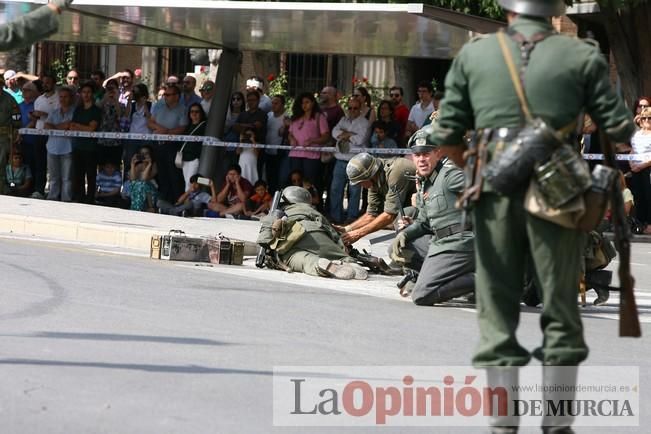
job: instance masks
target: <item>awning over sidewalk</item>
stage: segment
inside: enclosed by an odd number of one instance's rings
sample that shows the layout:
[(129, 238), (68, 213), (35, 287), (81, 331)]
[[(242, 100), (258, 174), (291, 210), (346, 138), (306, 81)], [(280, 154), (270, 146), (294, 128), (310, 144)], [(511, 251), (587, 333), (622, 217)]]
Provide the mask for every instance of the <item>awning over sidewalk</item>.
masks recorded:
[[(75, 0), (71, 11), (65, 12), (60, 32), (50, 39), (62, 42), (200, 48), (228, 48), (242, 50), (307, 53), (418, 57), (425, 58), (452, 58), (473, 33), (495, 31), (502, 23), (420, 4), (328, 3), (310, 2), (259, 2), (190, 0)], [(10, 20), (35, 8), (47, 1), (25, 1), (9, 0), (0, 4), (0, 20)]]

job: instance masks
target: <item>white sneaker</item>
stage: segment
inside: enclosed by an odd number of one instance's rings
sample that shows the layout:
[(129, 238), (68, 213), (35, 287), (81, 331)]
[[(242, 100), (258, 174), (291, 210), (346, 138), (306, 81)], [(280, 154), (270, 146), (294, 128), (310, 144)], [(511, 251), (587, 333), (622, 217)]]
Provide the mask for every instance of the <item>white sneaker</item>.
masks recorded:
[(224, 214), (224, 217), (228, 219), (235, 219), (234, 215), (229, 213), (225, 213), (227, 214)]

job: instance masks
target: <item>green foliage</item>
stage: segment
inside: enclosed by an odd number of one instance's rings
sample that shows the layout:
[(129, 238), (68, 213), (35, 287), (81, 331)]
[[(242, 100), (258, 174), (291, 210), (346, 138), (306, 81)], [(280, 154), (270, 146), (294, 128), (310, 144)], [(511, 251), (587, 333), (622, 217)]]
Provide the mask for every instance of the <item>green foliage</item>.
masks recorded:
[(464, 13), (496, 19), (503, 19), (503, 11), (496, 0), (427, 0), (422, 3), (453, 10)]
[(66, 82), (67, 72), (76, 67), (76, 50), (74, 45), (68, 45), (64, 51), (64, 55), (63, 62), (61, 59), (57, 59), (52, 62), (50, 66), (52, 73), (56, 76), (57, 85), (64, 85), (68, 82)]
[(285, 109), (287, 112), (291, 112), (294, 102), (294, 98), (288, 95), (287, 72), (282, 70), (278, 76), (271, 74), (267, 77), (268, 85), (268, 94), (271, 98), (276, 95), (283, 95), (285, 98)]

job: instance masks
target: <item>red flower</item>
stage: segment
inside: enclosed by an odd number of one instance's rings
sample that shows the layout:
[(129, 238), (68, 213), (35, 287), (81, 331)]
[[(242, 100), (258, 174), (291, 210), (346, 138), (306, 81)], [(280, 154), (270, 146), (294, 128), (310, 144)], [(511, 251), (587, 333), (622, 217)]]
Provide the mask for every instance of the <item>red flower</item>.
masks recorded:
[(369, 82), (368, 81), (368, 78), (365, 77), (361, 80), (365, 83)]
[(267, 78), (268, 82), (274, 81), (275, 79), (274, 75), (273, 74), (269, 74), (269, 76)]
[(357, 80), (357, 77), (353, 76), (352, 81), (353, 84), (356, 84)]

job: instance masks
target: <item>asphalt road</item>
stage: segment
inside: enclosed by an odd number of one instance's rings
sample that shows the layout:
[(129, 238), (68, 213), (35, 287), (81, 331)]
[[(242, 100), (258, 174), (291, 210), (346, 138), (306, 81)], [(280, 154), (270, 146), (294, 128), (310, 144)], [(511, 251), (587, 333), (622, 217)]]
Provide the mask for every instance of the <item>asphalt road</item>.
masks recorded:
[[(347, 286), (330, 281), (316, 288), (313, 279), (277, 272), (239, 268), (221, 269), (162, 262), (85, 247), (0, 238), (0, 433), (63, 433), (308, 433), (427, 432), (474, 433), (486, 430), (450, 428), (301, 428), (273, 427), (272, 415), (272, 378), (274, 365), (468, 365), (477, 340), (477, 326), (472, 308), (420, 308), (376, 294), (371, 283)], [(641, 427), (615, 430), (619, 433), (646, 433), (651, 422), (651, 347), (648, 336), (651, 332), (651, 245), (636, 244), (633, 259), (638, 283), (645, 338), (637, 340), (617, 338), (616, 305), (585, 309), (584, 322), (590, 350), (589, 364), (616, 367), (622, 365), (640, 365), (642, 400)], [(532, 350), (540, 342), (539, 310), (523, 308), (519, 339)], [(616, 432), (611, 429), (582, 428), (576, 432)], [(386, 291), (393, 282), (381, 281)]]

